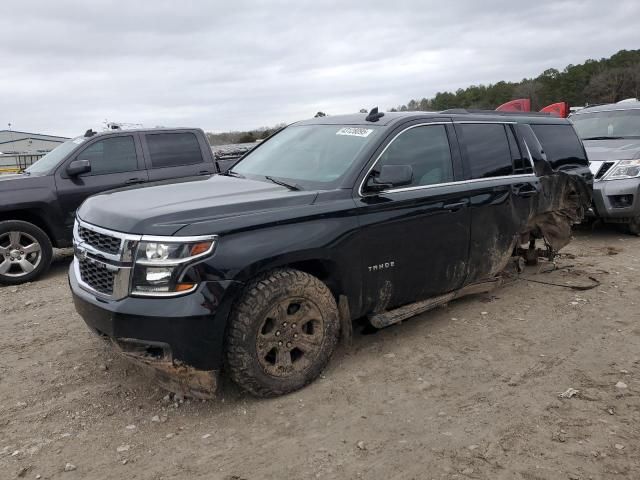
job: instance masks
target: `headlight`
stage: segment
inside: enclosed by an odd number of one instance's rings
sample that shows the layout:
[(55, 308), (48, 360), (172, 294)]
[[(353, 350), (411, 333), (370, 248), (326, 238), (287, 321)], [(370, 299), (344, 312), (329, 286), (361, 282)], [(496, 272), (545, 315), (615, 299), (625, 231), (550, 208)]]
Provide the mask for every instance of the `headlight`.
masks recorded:
[(216, 241), (215, 235), (205, 237), (143, 237), (138, 245), (135, 257), (132, 285), (132, 295), (143, 296), (173, 296), (190, 292), (198, 286), (194, 278), (188, 278), (187, 272), (190, 263), (198, 259), (209, 255), (213, 252)]
[(603, 179), (608, 180), (622, 179), (635, 178), (640, 176), (640, 158), (635, 160), (623, 160), (619, 162), (616, 166), (607, 173)]

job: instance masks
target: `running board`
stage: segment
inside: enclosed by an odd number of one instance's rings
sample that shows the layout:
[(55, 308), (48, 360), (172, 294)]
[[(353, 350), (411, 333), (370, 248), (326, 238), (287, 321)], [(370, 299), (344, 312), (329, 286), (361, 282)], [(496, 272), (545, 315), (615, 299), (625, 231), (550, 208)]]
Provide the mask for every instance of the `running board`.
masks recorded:
[(425, 300), (406, 305), (395, 309), (380, 313), (376, 313), (369, 316), (370, 323), (376, 328), (383, 328), (396, 323), (446, 304), (455, 299), (472, 294), (487, 293), (502, 285), (503, 281), (501, 277), (497, 277), (489, 280), (468, 285), (461, 289)]

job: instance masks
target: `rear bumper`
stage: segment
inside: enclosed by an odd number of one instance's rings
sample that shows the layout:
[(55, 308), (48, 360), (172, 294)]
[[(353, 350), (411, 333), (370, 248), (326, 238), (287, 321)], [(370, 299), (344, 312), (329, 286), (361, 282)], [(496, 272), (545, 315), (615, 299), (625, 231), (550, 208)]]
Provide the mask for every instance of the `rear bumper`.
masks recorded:
[(150, 371), (155, 379), (169, 390), (187, 393), (200, 398), (208, 398), (216, 386), (216, 373), (221, 369), (224, 347), (224, 334), (232, 300), (242, 287), (242, 283), (231, 281), (219, 281), (203, 282), (195, 292), (181, 297), (167, 298), (140, 298), (128, 297), (121, 300), (105, 301), (86, 291), (79, 285), (72, 265), (69, 271), (69, 281), (76, 309), (90, 329), (101, 336), (106, 337), (123, 356)]
[(631, 219), (640, 215), (640, 179), (635, 179), (613, 180), (606, 180), (595, 182), (593, 188), (593, 215), (609, 222), (622, 223), (627, 222)]

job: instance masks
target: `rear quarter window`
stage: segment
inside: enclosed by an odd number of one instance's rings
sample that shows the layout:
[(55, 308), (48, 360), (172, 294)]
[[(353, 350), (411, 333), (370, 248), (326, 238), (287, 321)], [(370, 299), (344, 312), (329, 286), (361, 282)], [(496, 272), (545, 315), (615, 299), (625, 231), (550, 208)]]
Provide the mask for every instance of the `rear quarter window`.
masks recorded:
[(547, 159), (552, 166), (554, 170), (562, 170), (577, 166), (588, 166), (589, 164), (583, 146), (574, 129), (573, 126), (564, 124), (532, 124), (531, 127), (539, 140), (546, 155)]

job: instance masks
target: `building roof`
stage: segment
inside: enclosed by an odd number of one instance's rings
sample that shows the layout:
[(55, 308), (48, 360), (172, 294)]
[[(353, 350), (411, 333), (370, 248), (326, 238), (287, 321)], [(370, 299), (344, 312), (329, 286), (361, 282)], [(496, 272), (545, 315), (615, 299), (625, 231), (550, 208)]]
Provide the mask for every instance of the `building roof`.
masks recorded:
[(16, 141), (27, 138), (52, 141), (57, 142), (63, 142), (69, 139), (68, 138), (59, 136), (43, 134), (3, 129), (5, 130), (0, 130), (0, 141), (6, 142), (7, 141)]

